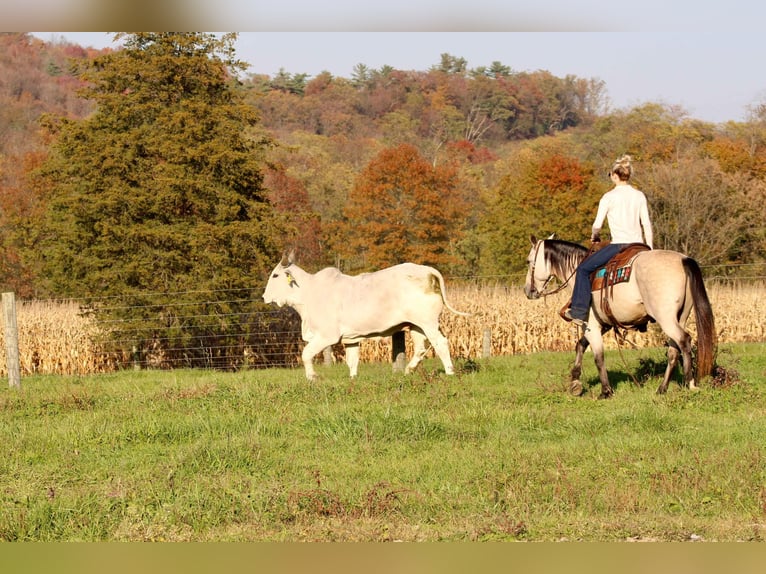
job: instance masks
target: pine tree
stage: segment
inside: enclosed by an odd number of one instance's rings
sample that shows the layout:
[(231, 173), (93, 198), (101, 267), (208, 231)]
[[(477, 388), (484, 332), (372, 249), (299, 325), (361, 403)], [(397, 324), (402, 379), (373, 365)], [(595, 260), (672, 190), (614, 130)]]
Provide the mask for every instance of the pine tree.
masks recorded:
[[(270, 141), (257, 133), (258, 117), (253, 108), (245, 104), (235, 85), (235, 74), (243, 65), (234, 59), (233, 42), (236, 36), (195, 33), (138, 33), (122, 35), (125, 48), (93, 59), (80, 73), (88, 83), (81, 95), (96, 102), (96, 112), (85, 120), (48, 119), (56, 138), (50, 158), (39, 173), (37, 188), (45, 190), (48, 209), (33, 251), (44, 258), (39, 264), (53, 295), (80, 297), (120, 296), (130, 306), (141, 306), (150, 293), (169, 294), (179, 293), (209, 299), (211, 291), (258, 288), (278, 255), (270, 237), (275, 237), (278, 221), (263, 189), (262, 156)], [(166, 325), (178, 325), (180, 317), (165, 318)]]

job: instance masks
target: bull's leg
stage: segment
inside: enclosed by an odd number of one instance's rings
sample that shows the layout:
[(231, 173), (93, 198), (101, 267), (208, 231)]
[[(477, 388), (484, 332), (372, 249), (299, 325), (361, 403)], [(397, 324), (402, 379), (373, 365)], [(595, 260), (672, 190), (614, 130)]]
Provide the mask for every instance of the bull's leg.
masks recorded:
[(349, 369), (350, 377), (353, 378), (357, 376), (360, 353), (360, 347), (359, 343), (351, 343), (347, 344), (344, 344), (346, 363)]
[(454, 369), (450, 354), (448, 339), (442, 334), (438, 327), (426, 330), (425, 328), (423, 331), (425, 335), (432, 345), (437, 355), (443, 364), (446, 375), (454, 375)]
[(411, 372), (420, 364), (428, 349), (426, 345), (426, 338), (423, 332), (417, 327), (413, 326), (410, 330), (410, 334), (413, 344), (413, 354), (412, 358), (406, 366), (405, 369), (405, 374), (409, 374)]
[(575, 362), (571, 371), (570, 386), (570, 391), (572, 395), (579, 396), (583, 394), (583, 388), (580, 380), (582, 369), (582, 364), (585, 351), (589, 345), (588, 340), (581, 336), (576, 345), (576, 353)]
[(316, 355), (324, 350), (324, 348), (334, 343), (333, 342), (315, 338), (307, 342), (303, 350), (301, 355), (304, 366), (306, 378), (310, 381), (314, 381), (317, 379), (317, 375), (314, 369), (313, 360)]

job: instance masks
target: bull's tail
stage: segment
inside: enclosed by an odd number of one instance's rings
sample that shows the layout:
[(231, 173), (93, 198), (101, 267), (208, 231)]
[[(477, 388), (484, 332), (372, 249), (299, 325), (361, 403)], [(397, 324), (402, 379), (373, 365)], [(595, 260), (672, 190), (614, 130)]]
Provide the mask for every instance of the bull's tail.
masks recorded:
[(463, 312), (457, 310), (451, 306), (447, 299), (445, 282), (443, 277), (441, 273), (432, 267), (431, 271), (433, 277), (437, 279), (438, 283), (439, 290), (443, 301), (445, 305), (452, 313), (463, 316), (471, 316), (471, 313)]
[(717, 347), (717, 342), (713, 312), (703, 280), (699, 265), (693, 258), (685, 257), (682, 262), (688, 279), (690, 283), (694, 307), (697, 332), (697, 355), (696, 378), (698, 382), (712, 373)]

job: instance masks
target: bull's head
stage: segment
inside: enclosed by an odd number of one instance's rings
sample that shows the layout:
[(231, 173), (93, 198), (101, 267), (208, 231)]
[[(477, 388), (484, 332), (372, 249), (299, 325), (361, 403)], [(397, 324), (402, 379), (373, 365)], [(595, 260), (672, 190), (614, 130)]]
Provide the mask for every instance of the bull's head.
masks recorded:
[(290, 267), (294, 265), (295, 258), (293, 249), (288, 254), (284, 254), (279, 264), (275, 267), (270, 276), (263, 294), (264, 303), (275, 303), (280, 307), (286, 304), (296, 303), (298, 298), (296, 292), (299, 286), (294, 274)]

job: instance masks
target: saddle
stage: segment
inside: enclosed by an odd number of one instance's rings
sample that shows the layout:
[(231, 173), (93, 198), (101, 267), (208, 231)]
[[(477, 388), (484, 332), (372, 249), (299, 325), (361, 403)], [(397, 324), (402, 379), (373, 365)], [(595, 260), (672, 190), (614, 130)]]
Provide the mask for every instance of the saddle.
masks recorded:
[[(614, 326), (625, 329), (629, 328), (616, 320), (611, 310), (610, 303), (613, 286), (620, 283), (629, 281), (631, 276), (634, 258), (641, 252), (650, 250), (649, 246), (643, 243), (632, 243), (626, 245), (603, 266), (592, 273), (590, 277), (592, 288), (592, 292), (601, 291), (601, 310)], [(567, 320), (564, 314), (571, 304), (571, 298), (559, 312), (563, 319)], [(591, 249), (591, 253), (603, 247), (607, 243), (595, 244)], [(641, 329), (645, 325), (635, 327)]]
[(593, 272), (590, 277), (593, 291), (603, 290), (616, 284), (629, 281), (631, 275), (633, 260), (637, 254), (650, 249), (645, 243), (632, 243), (625, 246), (602, 267)]

